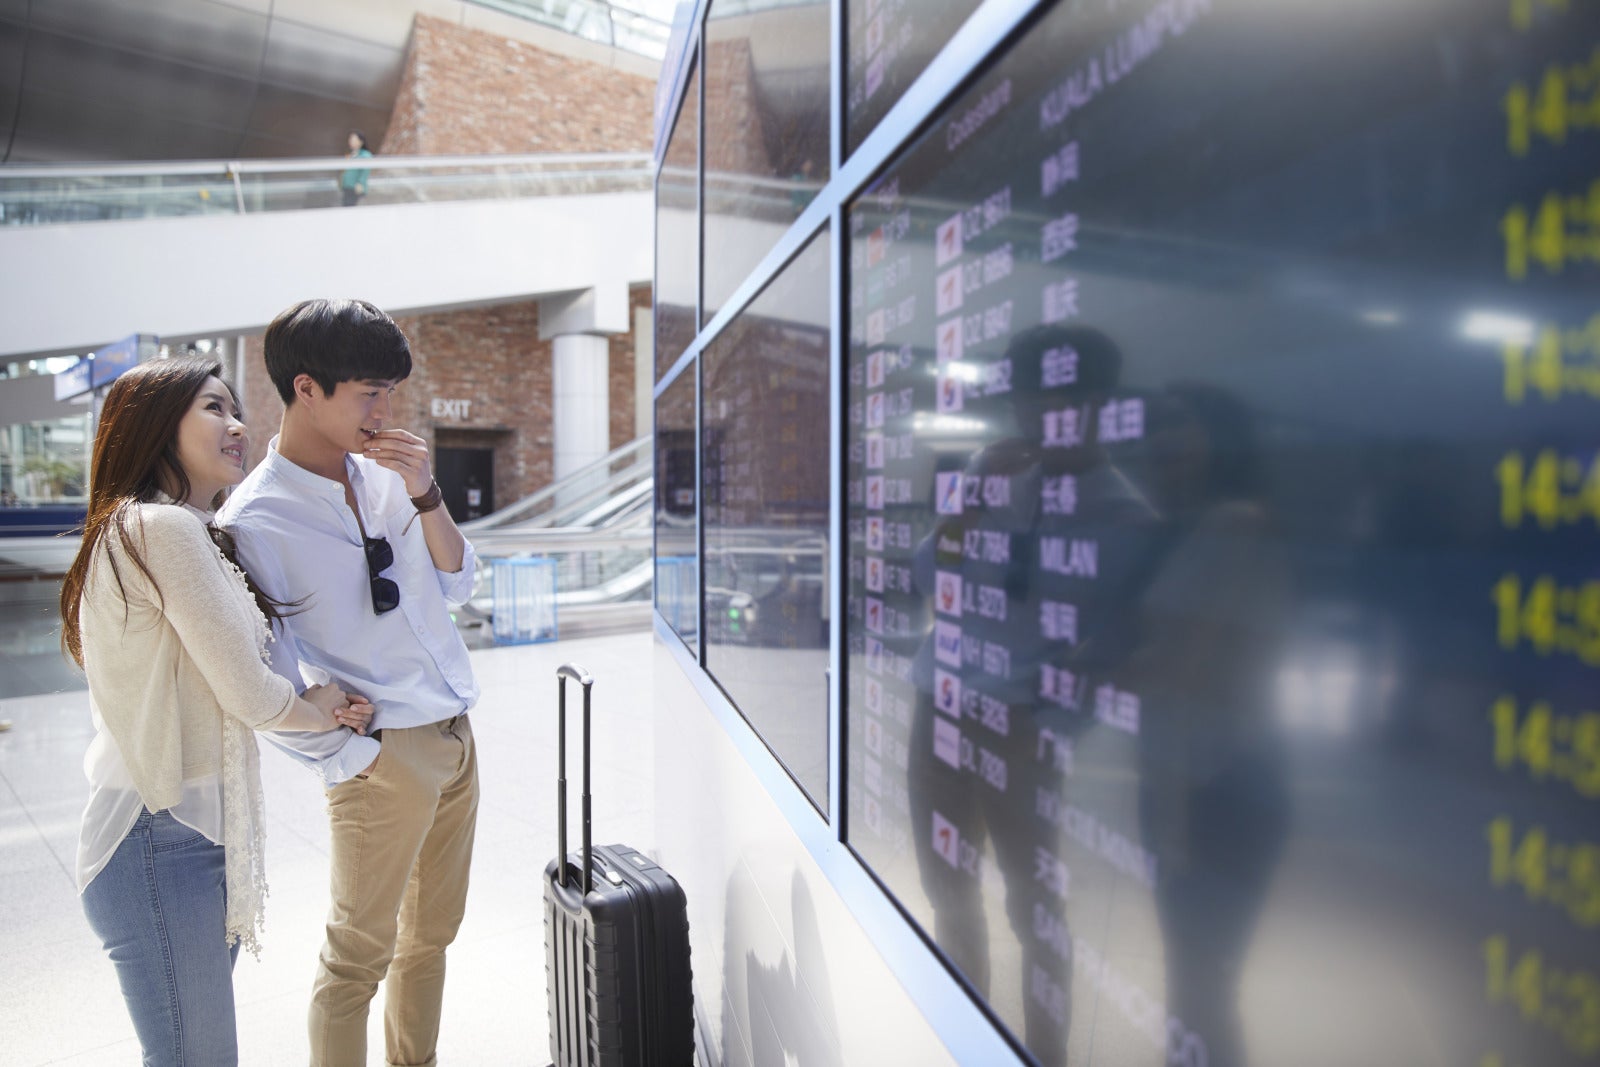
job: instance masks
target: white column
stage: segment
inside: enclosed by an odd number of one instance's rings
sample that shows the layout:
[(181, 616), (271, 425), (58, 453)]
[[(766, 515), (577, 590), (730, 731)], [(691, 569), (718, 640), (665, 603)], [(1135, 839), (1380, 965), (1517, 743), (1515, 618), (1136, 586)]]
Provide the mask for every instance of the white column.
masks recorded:
[(553, 476), (559, 480), (576, 470), (601, 458), (609, 452), (609, 346), (605, 337), (592, 334), (557, 334), (552, 340), (552, 362)]

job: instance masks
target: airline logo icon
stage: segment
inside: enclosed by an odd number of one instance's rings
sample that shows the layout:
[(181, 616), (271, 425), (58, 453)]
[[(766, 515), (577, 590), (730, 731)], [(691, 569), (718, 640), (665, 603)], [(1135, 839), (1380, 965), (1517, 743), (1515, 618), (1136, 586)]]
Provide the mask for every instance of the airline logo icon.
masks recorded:
[(963, 251), (962, 216), (958, 212), (938, 227), (936, 239), (936, 265), (941, 267), (952, 260), (961, 256)]
[(866, 446), (866, 464), (869, 469), (883, 469), (885, 456), (884, 439), (880, 433), (868, 436), (865, 440)]
[(958, 264), (938, 275), (936, 285), (936, 315), (942, 316), (958, 309), (962, 306), (963, 293), (962, 270)]
[(937, 410), (941, 413), (956, 413), (962, 411), (964, 406), (964, 393), (962, 380), (954, 375), (946, 375), (939, 379), (937, 402)]
[(882, 427), (885, 421), (885, 400), (883, 392), (869, 394), (867, 398), (867, 406), (866, 423), (868, 428), (877, 428)]
[(884, 540), (884, 518), (877, 516), (873, 516), (866, 519), (866, 547), (869, 552), (883, 552)]
[(869, 637), (866, 640), (866, 664), (868, 671), (877, 674), (882, 674), (883, 643), (875, 638)]
[(955, 723), (941, 719), (934, 721), (933, 746), (935, 756), (953, 768), (960, 770), (960, 752), (961, 732)]
[(882, 836), (881, 817), (880, 807), (876, 799), (869, 796), (865, 798), (864, 805), (865, 820), (870, 830), (877, 835)]
[(869, 56), (879, 51), (883, 44), (884, 36), (883, 17), (873, 17), (867, 26), (866, 37), (866, 51)]
[(881, 86), (884, 80), (885, 68), (885, 58), (883, 54), (879, 54), (871, 59), (866, 69), (864, 90), (866, 99), (870, 99)]
[(875, 592), (883, 592), (884, 582), (884, 565), (882, 559), (875, 557), (868, 557), (866, 561), (866, 583), (868, 590)]
[(961, 359), (964, 351), (964, 337), (961, 317), (956, 317), (943, 322), (937, 327), (936, 338), (937, 363), (941, 365)]
[(934, 674), (934, 690), (935, 706), (942, 712), (956, 719), (960, 718), (962, 687), (960, 680), (954, 675), (936, 667)]
[(879, 761), (870, 757), (864, 757), (864, 766), (866, 787), (869, 792), (875, 795), (882, 795), (882, 766)]
[(875, 755), (882, 756), (882, 733), (880, 723), (875, 719), (869, 718), (864, 721), (864, 737), (867, 749)]
[(881, 635), (883, 631), (883, 603), (880, 599), (868, 597), (865, 602), (866, 608), (866, 624), (869, 631)]
[(961, 515), (963, 510), (963, 472), (941, 472), (936, 474), (935, 509), (936, 513), (942, 515)]
[[(962, 612), (962, 579), (960, 575), (951, 572), (937, 571), (936, 576), (935, 607), (939, 613), (959, 618)], [(869, 599), (869, 606), (873, 602)]]
[(877, 388), (882, 386), (885, 380), (884, 361), (884, 354), (882, 350), (876, 350), (868, 355), (866, 367), (866, 379), (868, 388)]
[(884, 477), (880, 475), (873, 475), (866, 478), (866, 505), (869, 510), (882, 510), (884, 505), (883, 492)]
[(881, 711), (882, 693), (882, 685), (878, 680), (870, 678), (866, 680), (864, 691), (864, 701), (868, 710), (875, 713)]
[(867, 265), (869, 269), (876, 266), (882, 262), (885, 256), (886, 247), (885, 234), (881, 226), (870, 233), (867, 239)]
[(959, 625), (941, 620), (935, 620), (935, 658), (940, 662), (959, 668), (962, 664), (962, 630)]
[(947, 819), (935, 810), (932, 814), (932, 844), (935, 851), (953, 868), (959, 868), (960, 860), (960, 835), (958, 829)]
[(866, 332), (866, 337), (868, 345), (879, 345), (883, 343), (885, 336), (885, 314), (882, 308), (869, 313), (867, 317)]

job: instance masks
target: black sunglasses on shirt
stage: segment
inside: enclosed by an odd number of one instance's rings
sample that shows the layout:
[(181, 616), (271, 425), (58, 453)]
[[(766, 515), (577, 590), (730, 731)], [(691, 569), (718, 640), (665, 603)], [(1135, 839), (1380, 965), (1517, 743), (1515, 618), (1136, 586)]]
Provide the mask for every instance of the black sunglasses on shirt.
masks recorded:
[(392, 548), (386, 538), (365, 537), (363, 546), (369, 573), (372, 605), (376, 614), (380, 615), (397, 608), (400, 601), (400, 589), (395, 581), (380, 576), (381, 572), (393, 564), (394, 556)]

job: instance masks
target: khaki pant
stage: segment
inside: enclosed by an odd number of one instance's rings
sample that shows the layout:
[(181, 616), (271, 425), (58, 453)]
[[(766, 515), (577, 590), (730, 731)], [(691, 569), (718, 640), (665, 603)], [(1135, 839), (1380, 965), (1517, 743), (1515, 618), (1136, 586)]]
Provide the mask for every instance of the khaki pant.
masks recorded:
[(388, 979), (384, 1019), (388, 1064), (434, 1066), (445, 973), (445, 954), (463, 918), (479, 796), (475, 748), (466, 715), (413, 729), (383, 729), (381, 754), (369, 776), (352, 779), (330, 789), (332, 900), (308, 1018), (313, 1067), (365, 1067), (368, 1007), (380, 981)]

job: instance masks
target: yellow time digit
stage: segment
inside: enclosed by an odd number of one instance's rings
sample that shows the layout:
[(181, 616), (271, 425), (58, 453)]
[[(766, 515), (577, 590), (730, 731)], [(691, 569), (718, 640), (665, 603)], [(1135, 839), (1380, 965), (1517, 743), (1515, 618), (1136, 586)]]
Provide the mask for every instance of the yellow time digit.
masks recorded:
[(1569, 1046), (1581, 1056), (1590, 1057), (1600, 1050), (1600, 979), (1588, 972), (1575, 972), (1566, 977), (1565, 990), (1571, 1009), (1568, 1013), (1569, 1020), (1563, 1034)]
[(1583, 662), (1590, 665), (1600, 665), (1600, 582), (1587, 582), (1576, 591), (1573, 617), (1577, 627), (1575, 651)]
[(1501, 936), (1494, 936), (1485, 940), (1483, 947), (1486, 971), (1486, 996), (1491, 1003), (1497, 1003), (1505, 999), (1508, 985), (1509, 953), (1506, 939)]
[(1503, 218), (1501, 226), (1505, 249), (1505, 269), (1508, 279), (1521, 280), (1526, 277), (1530, 262), (1536, 262), (1549, 273), (1556, 274), (1563, 270), (1567, 256), (1566, 205), (1559, 193), (1549, 193), (1541, 201), (1537, 212), (1531, 217), (1522, 205), (1514, 205)]
[(1537, 134), (1558, 145), (1565, 142), (1569, 126), (1568, 80), (1563, 69), (1557, 66), (1546, 71), (1535, 93), (1520, 81), (1513, 84), (1507, 92), (1503, 103), (1507, 118), (1507, 149), (1515, 157), (1522, 157), (1529, 151), (1533, 134)]
[(1524, 472), (1524, 463), (1520, 453), (1512, 452), (1503, 457), (1497, 468), (1497, 478), (1500, 483), (1501, 493), (1501, 517), (1503, 526), (1514, 529), (1520, 525), (1523, 517), (1523, 499), (1521, 490)]
[(1491, 719), (1494, 730), (1494, 759), (1498, 768), (1509, 769), (1519, 762), (1524, 763), (1536, 778), (1543, 778), (1550, 772), (1552, 757), (1552, 714), (1549, 704), (1542, 702), (1533, 704), (1519, 720), (1515, 699), (1503, 695), (1491, 708)]
[(1579, 793), (1587, 797), (1600, 797), (1600, 713), (1586, 713), (1578, 717), (1571, 727), (1572, 732), (1571, 739), (1572, 783)]
[(1576, 511), (1579, 516), (1583, 516), (1600, 523), (1600, 456), (1590, 464), (1575, 498)]
[(1504, 396), (1508, 403), (1522, 404), (1530, 387), (1547, 401), (1559, 400), (1565, 386), (1562, 335), (1558, 328), (1547, 325), (1541, 329), (1530, 352), (1526, 345), (1514, 343), (1504, 345), (1502, 351), (1504, 370)]
[(1525, 952), (1513, 964), (1506, 937), (1496, 935), (1485, 940), (1483, 947), (1486, 969), (1486, 996), (1491, 1003), (1509, 1001), (1516, 1006), (1523, 1018), (1538, 1019), (1542, 1003), (1542, 956), (1536, 949)]
[(1540, 1018), (1543, 1004), (1543, 977), (1542, 956), (1539, 952), (1530, 950), (1524, 953), (1512, 968), (1508, 983), (1508, 994), (1511, 1000), (1518, 1008), (1524, 1019), (1535, 1020)]
[(1534, 130), (1555, 144), (1565, 143), (1568, 126), (1567, 105), (1568, 97), (1566, 76), (1560, 67), (1552, 67), (1546, 72), (1532, 105), (1531, 122)]
[(1537, 579), (1524, 598), (1521, 580), (1514, 575), (1506, 575), (1494, 586), (1493, 595), (1498, 611), (1498, 637), (1501, 647), (1514, 648), (1522, 638), (1528, 640), (1540, 655), (1547, 655), (1556, 645), (1556, 590), (1554, 580), (1547, 577)]
[(1528, 254), (1551, 274), (1559, 274), (1565, 265), (1566, 253), (1566, 228), (1565, 207), (1562, 197), (1555, 193), (1549, 193), (1542, 199), (1539, 210), (1532, 223), (1528, 241)]
[(1525, 346), (1513, 343), (1508, 343), (1502, 346), (1502, 357), (1504, 370), (1503, 389), (1505, 400), (1511, 404), (1521, 404), (1525, 398), (1527, 385), (1527, 351)]
[(1565, 862), (1566, 900), (1567, 910), (1574, 922), (1583, 927), (1600, 926), (1600, 846), (1582, 845), (1570, 849)]
[(1493, 596), (1497, 609), (1497, 638), (1501, 647), (1510, 649), (1517, 645), (1520, 633), (1518, 611), (1521, 601), (1520, 589), (1521, 583), (1515, 576), (1507, 575), (1497, 582), (1493, 590)]
[(1521, 886), (1526, 895), (1534, 899), (1542, 899), (1546, 894), (1549, 882), (1548, 851), (1547, 835), (1543, 828), (1536, 826), (1525, 832), (1519, 843), (1510, 819), (1502, 817), (1489, 822), (1486, 832), (1490, 845), (1490, 882), (1498, 887), (1514, 884)]
[(1557, 526), (1562, 519), (1561, 467), (1560, 456), (1553, 450), (1543, 450), (1535, 458), (1531, 468), (1525, 472), (1522, 454), (1514, 452), (1503, 458), (1497, 469), (1497, 477), (1501, 485), (1501, 514), (1503, 525), (1514, 528), (1520, 524), (1525, 512), (1535, 518), (1541, 527), (1548, 530)]
[(1530, 220), (1526, 209), (1520, 204), (1509, 209), (1502, 220), (1501, 229), (1505, 250), (1505, 270), (1507, 278), (1514, 281), (1523, 280), (1527, 274), (1529, 259)]

